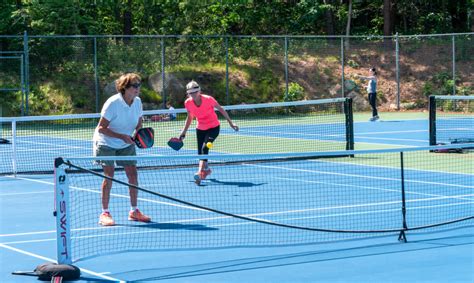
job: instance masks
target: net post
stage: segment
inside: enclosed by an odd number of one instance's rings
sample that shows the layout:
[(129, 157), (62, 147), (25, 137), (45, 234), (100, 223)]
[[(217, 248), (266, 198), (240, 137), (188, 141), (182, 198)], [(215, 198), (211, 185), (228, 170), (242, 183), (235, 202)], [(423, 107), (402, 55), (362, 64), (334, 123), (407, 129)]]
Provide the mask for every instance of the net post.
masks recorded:
[(17, 172), (17, 166), (18, 162), (17, 157), (17, 141), (16, 136), (17, 138), (16, 131), (16, 125), (17, 125), (15, 120), (13, 120), (11, 125), (12, 129), (11, 128), (12, 134), (12, 170), (15, 178), (16, 178)]
[(354, 150), (354, 136), (353, 119), (352, 98), (347, 98), (344, 102), (345, 124), (346, 122), (346, 150)]
[(404, 158), (403, 151), (401, 151), (400, 154), (400, 163), (401, 183), (401, 188), (402, 208), (402, 223), (403, 227), (399, 234), (398, 241), (406, 243), (407, 241), (406, 234), (405, 236), (405, 231), (408, 229), (406, 219), (406, 205), (405, 190), (404, 169)]
[(55, 182), (54, 186), (55, 190), (55, 207), (56, 227), (57, 249), (57, 260), (58, 264), (72, 264), (71, 235), (70, 227), (69, 190), (69, 185), (68, 176), (63, 165), (64, 162), (62, 158), (57, 158), (55, 161), (54, 176), (55, 174)]
[(429, 144), (432, 146), (437, 144), (436, 139), (436, 97), (432, 95), (429, 98)]

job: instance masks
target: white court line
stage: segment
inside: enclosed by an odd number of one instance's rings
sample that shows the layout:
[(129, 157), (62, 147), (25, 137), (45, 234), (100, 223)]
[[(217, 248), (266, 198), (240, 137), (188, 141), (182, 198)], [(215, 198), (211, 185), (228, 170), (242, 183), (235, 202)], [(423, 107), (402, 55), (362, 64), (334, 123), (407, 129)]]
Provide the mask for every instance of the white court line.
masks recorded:
[(386, 134), (390, 134), (409, 133), (426, 132), (428, 132), (428, 130), (407, 130), (405, 131), (389, 131), (371, 132), (361, 132), (363, 133), (358, 132), (355, 134), (360, 135), (375, 135)]
[[(307, 161), (313, 162), (317, 162), (335, 164), (352, 165), (350, 166), (365, 167), (377, 168), (390, 169), (395, 169), (400, 172), (400, 167), (386, 166), (379, 165), (365, 164), (361, 164), (350, 162), (344, 161), (340, 161), (318, 160), (309, 160)], [(471, 177), (474, 176), (474, 174), (466, 173), (451, 172), (436, 170), (421, 169), (413, 168), (405, 166), (404, 168), (405, 172), (411, 172), (415, 171), (417, 172), (438, 173), (440, 174), (459, 175)], [(463, 156), (459, 154), (459, 158), (463, 158)]]
[[(375, 187), (355, 185), (339, 183), (332, 183), (316, 181), (287, 178), (277, 177), (277, 179), (287, 180), (297, 182), (312, 183), (327, 184), (340, 186), (347, 187), (351, 187), (368, 189), (373, 190), (393, 192), (400, 193), (400, 189), (388, 189)], [(466, 199), (463, 197), (473, 197), (474, 194), (457, 195), (451, 196), (434, 194), (414, 192), (406, 190), (405, 189), (405, 193), (408, 194), (427, 196), (431, 196), (435, 198), (422, 199), (410, 200), (406, 200), (406, 202), (425, 201), (429, 201), (443, 199), (455, 199), (472, 200), (474, 203), (474, 199), (469, 199), (471, 198)], [(400, 203), (402, 201), (397, 201)]]
[[(354, 177), (372, 179), (380, 180), (397, 181), (402, 181), (398, 178), (392, 178), (372, 176), (353, 174), (330, 172), (315, 170), (292, 168), (277, 166), (262, 165), (254, 164), (248, 164), (246, 165), (265, 168), (294, 171), (322, 174), (349, 177)], [(441, 185), (445, 186), (454, 187), (474, 189), (474, 186), (470, 186), (451, 184), (445, 183), (431, 182), (427, 181), (409, 180), (405, 179), (404, 182), (417, 183), (435, 185)]]
[[(285, 131), (284, 134), (287, 135), (307, 136), (329, 137), (345, 137), (346, 134), (315, 134), (300, 132), (291, 132)], [(287, 138), (285, 137), (280, 136), (283, 133), (279, 132), (275, 132), (262, 130), (263, 131), (251, 130), (243, 130), (245, 131), (240, 132), (244, 134), (236, 134), (234, 135), (243, 136), (251, 136), (244, 133), (256, 133), (271, 134), (275, 134), (280, 135), (278, 136), (273, 136), (273, 138)], [(255, 137), (259, 137), (261, 136), (257, 136)]]
[(390, 138), (386, 138), (374, 137), (367, 137), (358, 135), (354, 138), (357, 140), (362, 139), (379, 140), (385, 140), (402, 141), (420, 142), (424, 142), (428, 143), (428, 140), (424, 140), (410, 139)]
[(9, 237), (26, 236), (36, 235), (45, 234), (56, 233), (56, 230), (48, 230), (50, 231), (46, 231), (30, 232), (23, 233), (9, 234), (0, 234), (0, 237)]
[(50, 194), (54, 192), (52, 191), (43, 191), (41, 192), (29, 192), (15, 193), (11, 193), (1, 194), (0, 192), (0, 197), (10, 196), (25, 195), (42, 194)]
[[(29, 256), (53, 263), (57, 263), (57, 261), (37, 254), (32, 253), (16, 248), (0, 243), (0, 247), (1, 247)], [(81, 272), (83, 272), (103, 279), (118, 282), (122, 282), (126, 282), (121, 280), (102, 274), (104, 273), (98, 273), (87, 269), (81, 268), (80, 267)]]
[[(205, 210), (201, 209), (184, 205), (175, 204), (166, 202), (159, 201), (141, 198), (138, 198), (138, 200), (155, 203), (184, 208), (192, 209), (201, 211)], [(33, 179), (31, 179), (23, 177), (17, 177), (17, 179), (21, 179), (23, 180), (37, 182), (46, 184), (54, 186), (54, 183), (50, 182)], [(96, 191), (91, 189), (82, 188), (74, 187), (76, 186), (72, 186), (70, 187), (76, 190), (90, 192), (100, 194), (100, 191)], [(129, 197), (130, 196), (111, 193), (111, 197), (112, 196), (129, 199)], [(15, 178), (12, 176), (6, 176), (8, 177)]]

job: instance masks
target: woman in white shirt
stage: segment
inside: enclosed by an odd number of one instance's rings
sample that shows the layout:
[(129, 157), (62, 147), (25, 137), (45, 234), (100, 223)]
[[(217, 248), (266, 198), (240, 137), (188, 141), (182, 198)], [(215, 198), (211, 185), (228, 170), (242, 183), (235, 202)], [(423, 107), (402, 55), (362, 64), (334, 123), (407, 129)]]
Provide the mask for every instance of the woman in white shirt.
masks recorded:
[[(136, 131), (142, 127), (142, 118), (143, 112), (142, 103), (139, 97), (141, 79), (137, 74), (129, 73), (121, 76), (116, 82), (116, 88), (118, 93), (110, 97), (103, 106), (101, 113), (101, 117), (94, 133), (93, 141), (94, 149), (94, 156), (136, 156), (135, 144), (131, 138)], [(104, 179), (101, 187), (102, 193), (102, 212), (99, 217), (99, 224), (105, 226), (113, 226), (115, 223), (110, 213), (109, 208), (110, 193), (112, 186), (112, 181)], [(151, 222), (151, 218), (143, 214), (138, 210), (137, 205), (138, 191), (130, 186), (129, 190), (131, 209), (128, 215), (128, 219), (132, 221)], [(138, 177), (136, 165), (136, 161), (123, 161), (116, 161), (118, 166), (123, 166), (128, 179), (129, 183), (133, 185), (138, 185)], [(114, 175), (115, 162), (107, 160), (100, 160), (96, 162), (103, 166), (104, 176), (113, 177)]]

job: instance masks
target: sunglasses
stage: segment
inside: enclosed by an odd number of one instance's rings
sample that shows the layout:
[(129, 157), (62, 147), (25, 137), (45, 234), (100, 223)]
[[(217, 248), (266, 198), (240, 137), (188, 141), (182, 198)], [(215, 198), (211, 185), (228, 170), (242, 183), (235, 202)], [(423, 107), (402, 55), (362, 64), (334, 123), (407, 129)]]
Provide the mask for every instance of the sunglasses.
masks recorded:
[(136, 89), (140, 87), (141, 85), (141, 83), (135, 83), (133, 84), (129, 84), (129, 87), (132, 87)]

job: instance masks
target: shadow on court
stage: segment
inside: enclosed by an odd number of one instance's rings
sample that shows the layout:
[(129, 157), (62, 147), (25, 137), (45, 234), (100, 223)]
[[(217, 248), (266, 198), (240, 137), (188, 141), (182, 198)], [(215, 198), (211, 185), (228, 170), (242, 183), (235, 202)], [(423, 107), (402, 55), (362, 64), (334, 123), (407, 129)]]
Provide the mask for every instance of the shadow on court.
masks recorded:
[(256, 183), (248, 182), (230, 181), (222, 181), (215, 179), (208, 179), (211, 183), (228, 186), (247, 187), (253, 187), (265, 185), (267, 183)]
[(148, 229), (174, 230), (190, 230), (209, 231), (213, 231), (218, 230), (217, 228), (213, 228), (205, 226), (205, 225), (194, 224), (190, 224), (168, 223), (158, 223), (150, 222), (152, 223), (144, 224), (135, 224), (137, 225), (129, 224), (125, 224), (117, 225), (115, 226), (130, 227)]
[[(414, 241), (404, 244), (399, 243), (379, 244), (340, 249), (328, 249), (324, 250), (282, 254), (270, 256), (252, 257), (246, 257), (230, 260), (218, 261), (201, 264), (180, 266), (165, 268), (150, 268), (130, 271), (116, 274), (122, 278), (126, 277), (130, 280), (143, 281), (155, 281), (182, 278), (189, 278), (208, 275), (213, 275), (244, 271), (259, 270), (271, 268), (294, 266), (298, 265), (307, 264), (328, 262), (340, 260), (353, 260), (358, 259), (370, 261), (370, 257), (382, 256), (387, 255), (402, 257), (412, 257), (425, 251), (437, 253), (442, 253), (443, 249), (466, 246), (474, 244), (474, 234), (470, 233), (462, 235)], [(317, 273), (331, 272), (335, 271), (328, 270), (324, 271), (321, 270)]]

